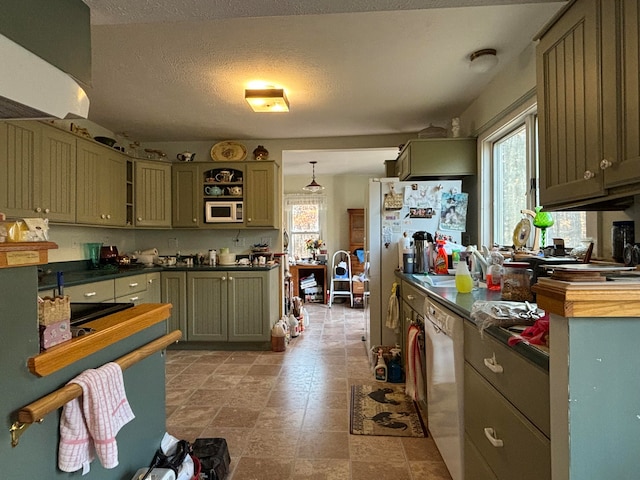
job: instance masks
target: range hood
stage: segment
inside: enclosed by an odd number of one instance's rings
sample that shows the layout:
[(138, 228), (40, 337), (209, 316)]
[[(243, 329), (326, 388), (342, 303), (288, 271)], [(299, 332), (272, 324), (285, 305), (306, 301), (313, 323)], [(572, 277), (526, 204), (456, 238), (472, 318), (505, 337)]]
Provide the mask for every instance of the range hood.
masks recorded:
[(89, 100), (85, 92), (72, 77), (6, 37), (0, 34), (0, 56), (2, 63), (0, 70), (0, 119), (75, 118), (86, 118), (89, 110)]

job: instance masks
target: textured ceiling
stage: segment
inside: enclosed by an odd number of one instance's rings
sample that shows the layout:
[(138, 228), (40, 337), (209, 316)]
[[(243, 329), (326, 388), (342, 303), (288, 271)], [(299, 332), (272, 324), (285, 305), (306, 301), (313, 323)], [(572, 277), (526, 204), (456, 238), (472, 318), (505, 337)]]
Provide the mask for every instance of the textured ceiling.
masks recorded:
[[(92, 10), (92, 42), (93, 84), (86, 89), (91, 101), (89, 118), (107, 128), (144, 142), (324, 137), (416, 132), (432, 123), (443, 125), (466, 109), (499, 70), (528, 46), (539, 29), (551, 18), (564, 2), (535, 1), (411, 0), (287, 0), (238, 1), (218, 0), (84, 0)], [(258, 80), (284, 87), (292, 105), (289, 114), (254, 114), (242, 97), (248, 82)], [(496, 48), (501, 63), (496, 70), (482, 75), (468, 70), (468, 55), (480, 48)]]

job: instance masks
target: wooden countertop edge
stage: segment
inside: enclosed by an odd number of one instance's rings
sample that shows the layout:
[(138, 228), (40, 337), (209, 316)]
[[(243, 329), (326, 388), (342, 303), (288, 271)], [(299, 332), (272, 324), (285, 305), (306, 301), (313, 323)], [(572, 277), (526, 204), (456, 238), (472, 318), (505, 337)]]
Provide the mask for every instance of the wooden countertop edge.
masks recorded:
[(532, 289), (536, 294), (536, 301), (539, 307), (550, 313), (553, 313), (568, 318), (576, 317), (581, 318), (632, 317), (640, 317), (640, 284), (628, 284), (615, 282), (595, 283), (568, 282), (549, 280), (538, 282)]
[(0, 245), (0, 252), (15, 251), (44, 250), (57, 249), (58, 245), (53, 242), (2, 242)]
[(49, 375), (73, 363), (164, 320), (170, 316), (172, 304), (141, 304), (120, 312), (86, 323), (84, 327), (93, 328), (95, 332), (69, 340), (46, 351), (28, 359), (27, 365), (31, 373), (40, 377)]

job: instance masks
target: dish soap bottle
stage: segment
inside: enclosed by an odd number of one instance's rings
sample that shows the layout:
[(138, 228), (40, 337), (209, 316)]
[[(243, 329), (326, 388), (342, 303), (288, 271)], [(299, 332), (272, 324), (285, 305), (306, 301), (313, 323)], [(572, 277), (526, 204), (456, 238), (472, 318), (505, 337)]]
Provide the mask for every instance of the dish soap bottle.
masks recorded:
[(456, 269), (455, 280), (456, 289), (460, 293), (470, 293), (473, 289), (473, 280), (468, 269), (467, 265), (465, 261), (460, 261)]
[(437, 240), (437, 253), (434, 264), (434, 270), (436, 274), (448, 274), (448, 257), (445, 249), (443, 240)]
[(382, 382), (386, 382), (388, 377), (388, 372), (386, 363), (383, 357), (382, 349), (378, 349), (378, 354), (377, 363), (374, 370), (375, 374), (375, 380)]

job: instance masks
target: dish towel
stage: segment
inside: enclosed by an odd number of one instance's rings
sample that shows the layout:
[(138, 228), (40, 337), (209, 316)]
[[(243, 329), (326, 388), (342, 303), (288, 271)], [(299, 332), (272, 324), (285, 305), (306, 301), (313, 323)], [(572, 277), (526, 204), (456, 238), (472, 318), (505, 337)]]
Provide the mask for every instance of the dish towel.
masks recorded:
[(422, 356), (420, 350), (420, 344), (419, 337), (421, 334), (421, 329), (416, 325), (410, 325), (407, 337), (407, 361), (406, 376), (405, 393), (415, 401), (420, 401), (425, 400), (424, 375), (424, 367), (422, 363)]
[(392, 286), (392, 290), (388, 305), (386, 321), (386, 327), (391, 328), (389, 329), (397, 330), (399, 326), (399, 306), (396, 292), (397, 290), (398, 284), (394, 282)]
[(135, 418), (126, 397), (121, 367), (116, 363), (110, 362), (97, 369), (86, 370), (68, 383), (79, 384), (83, 392), (82, 397), (74, 399), (64, 405), (60, 421), (60, 439), (58, 455), (58, 465), (61, 471), (74, 472), (82, 468), (84, 476), (90, 469), (90, 463), (96, 454), (105, 469), (115, 468), (118, 464), (118, 451), (115, 436), (124, 425)]

